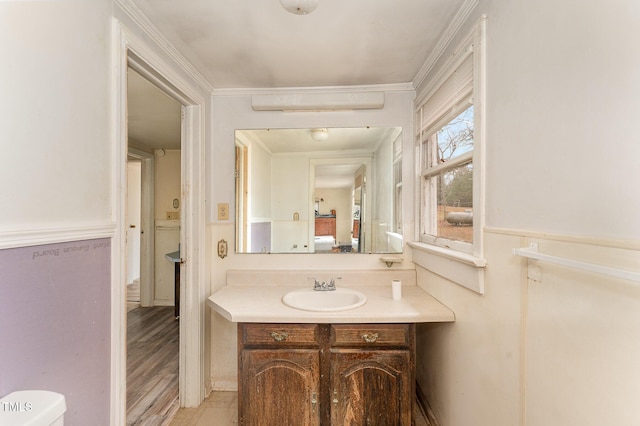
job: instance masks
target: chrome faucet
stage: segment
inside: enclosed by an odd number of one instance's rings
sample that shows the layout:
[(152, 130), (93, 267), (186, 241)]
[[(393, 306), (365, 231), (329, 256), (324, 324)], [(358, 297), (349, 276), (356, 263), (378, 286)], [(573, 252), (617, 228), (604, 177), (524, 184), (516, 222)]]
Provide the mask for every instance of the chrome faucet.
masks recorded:
[(314, 288), (312, 288), (316, 291), (332, 291), (336, 290), (335, 280), (342, 279), (342, 277), (334, 277), (336, 278), (331, 278), (331, 279), (328, 283), (325, 281), (320, 281), (316, 278), (310, 278), (314, 280)]

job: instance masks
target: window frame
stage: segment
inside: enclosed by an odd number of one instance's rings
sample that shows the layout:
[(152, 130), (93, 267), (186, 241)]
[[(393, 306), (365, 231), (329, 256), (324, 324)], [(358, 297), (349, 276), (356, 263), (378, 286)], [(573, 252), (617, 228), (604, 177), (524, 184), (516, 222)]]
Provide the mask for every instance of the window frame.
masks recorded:
[[(474, 139), (474, 148), (450, 159), (446, 162), (438, 164), (434, 151), (437, 147), (437, 133), (452, 120), (472, 105), (472, 92), (451, 110), (446, 119), (442, 125), (431, 126), (432, 131), (425, 137), (423, 132), (418, 134), (421, 158), (420, 187), (421, 205), (420, 226), (420, 241), (427, 244), (431, 244), (467, 253), (474, 254), (473, 243), (451, 239), (437, 235), (437, 196), (437, 178), (448, 172), (466, 164), (474, 164), (475, 138)], [(475, 215), (474, 213), (473, 241), (475, 241)], [(474, 166), (473, 171), (473, 182), (477, 178)], [(474, 134), (475, 132), (475, 105), (474, 107)], [(434, 205), (436, 209), (428, 207)]]
[[(486, 263), (483, 252), (484, 204), (484, 153), (486, 142), (485, 109), (485, 34), (486, 18), (484, 17), (462, 41), (426, 87), (418, 93), (415, 104), (416, 178), (416, 194), (418, 221), (419, 225), (416, 230), (416, 241), (408, 243), (413, 249), (413, 262), (476, 292), (484, 294), (484, 270)], [(469, 243), (440, 237), (425, 230), (433, 230), (434, 214), (437, 215), (437, 192), (429, 191), (425, 187), (430, 180), (424, 176), (435, 176), (443, 171), (470, 162), (472, 163), (473, 175), (473, 242)], [(423, 140), (425, 135), (430, 137), (447, 124), (469, 106), (470, 99), (474, 107), (474, 135), (473, 150), (453, 158), (450, 162), (423, 167), (426, 154), (423, 150)], [(473, 61), (471, 93), (460, 92), (461, 96), (451, 104), (443, 103), (430, 107), (432, 116), (430, 123), (423, 123), (423, 115), (424, 108), (462, 65), (470, 54)], [(433, 115), (433, 111), (443, 111), (440, 116)]]

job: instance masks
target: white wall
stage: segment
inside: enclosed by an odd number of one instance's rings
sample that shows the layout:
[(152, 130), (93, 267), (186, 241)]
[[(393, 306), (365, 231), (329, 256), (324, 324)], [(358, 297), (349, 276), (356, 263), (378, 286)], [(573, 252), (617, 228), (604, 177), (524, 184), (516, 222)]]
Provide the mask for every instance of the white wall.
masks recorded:
[[(174, 207), (173, 203), (176, 198), (181, 203), (181, 151), (174, 149), (169, 149), (165, 150), (155, 150), (154, 186), (155, 202), (154, 211), (156, 220), (169, 220), (168, 213), (180, 213), (180, 206)], [(174, 220), (180, 219), (178, 215)]]
[(252, 196), (249, 201), (250, 205), (250, 222), (270, 220), (272, 215), (271, 210), (271, 155), (265, 150), (261, 144), (253, 143), (248, 146), (248, 154), (249, 158), (248, 165), (249, 191)]
[[(68, 424), (109, 425), (111, 408), (110, 389), (110, 282), (111, 240), (103, 237), (113, 230), (112, 202), (111, 65), (110, 39), (111, 21), (111, 0), (84, 2), (59, 0), (54, 2), (0, 2), (0, 146), (0, 192), (3, 202), (0, 214), (0, 244), (2, 255), (0, 270), (2, 292), (0, 310), (5, 315), (0, 322), (2, 344), (0, 396), (19, 389), (47, 389), (65, 394), (68, 409), (65, 415)], [(60, 255), (34, 261), (33, 252), (43, 251), (43, 247)], [(77, 242), (99, 234), (100, 240)], [(53, 245), (25, 247), (47, 242)], [(20, 336), (11, 337), (19, 329)]]
[(67, 1), (53, 2), (1, 2), (0, 9), (1, 22), (0, 29), (0, 56), (4, 59), (0, 72), (0, 120), (2, 151), (0, 158), (0, 192), (7, 203), (0, 213), (0, 230), (19, 232), (101, 225), (111, 223), (111, 193), (110, 92), (110, 1), (102, 0), (90, 4)]
[[(640, 262), (640, 225), (639, 220), (640, 147), (633, 136), (640, 106), (640, 58), (634, 43), (640, 36), (640, 4), (631, 1), (583, 2), (577, 0), (524, 2), (481, 1), (476, 13), (487, 13), (487, 116), (486, 169), (485, 295), (478, 295), (418, 267), (418, 283), (456, 312), (455, 324), (419, 326), (418, 378), (442, 426), (482, 425), (563, 425), (638, 424), (636, 401), (640, 386), (640, 290), (630, 282), (544, 263), (537, 264), (512, 255), (512, 249), (537, 242), (544, 253), (636, 271)], [(467, 23), (459, 38), (477, 21), (477, 15)]]

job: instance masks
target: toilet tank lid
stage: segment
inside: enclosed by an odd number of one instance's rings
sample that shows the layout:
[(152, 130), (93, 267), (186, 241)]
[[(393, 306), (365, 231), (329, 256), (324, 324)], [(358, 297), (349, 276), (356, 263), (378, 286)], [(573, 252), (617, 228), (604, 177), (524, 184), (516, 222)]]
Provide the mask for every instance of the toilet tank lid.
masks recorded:
[[(55, 392), (40, 390), (25, 390), (23, 391), (15, 391), (0, 399), (0, 424), (18, 424), (26, 426), (33, 426), (48, 425), (63, 415), (66, 410), (66, 404), (65, 397), (61, 394)], [(4, 423), (10, 419), (11, 423)]]

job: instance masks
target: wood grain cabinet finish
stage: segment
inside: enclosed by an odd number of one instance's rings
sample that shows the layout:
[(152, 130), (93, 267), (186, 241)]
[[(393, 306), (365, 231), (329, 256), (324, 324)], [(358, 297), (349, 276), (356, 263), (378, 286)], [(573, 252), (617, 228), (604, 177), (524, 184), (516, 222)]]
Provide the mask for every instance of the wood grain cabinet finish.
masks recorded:
[(336, 238), (336, 220), (335, 216), (330, 218), (315, 218), (315, 236), (321, 236), (330, 235)]
[(409, 426), (413, 424), (415, 384), (415, 324), (273, 324), (239, 323), (238, 328), (239, 356), (239, 425), (342, 425)]
[(240, 418), (240, 424), (247, 425), (273, 426), (278, 425), (321, 425), (318, 400), (319, 390), (319, 349), (288, 349), (284, 350), (272, 349), (253, 349), (243, 351), (242, 356), (243, 372), (241, 376), (243, 382), (241, 398), (244, 406)]

